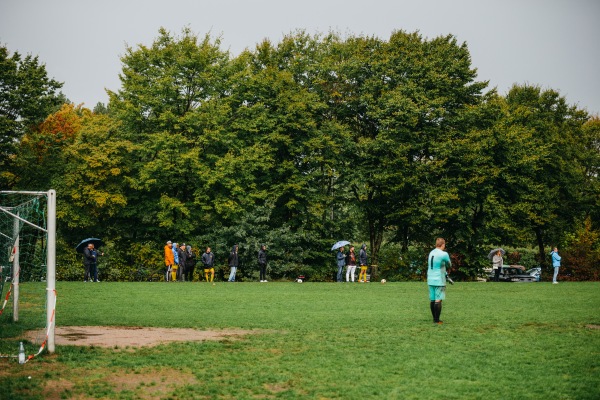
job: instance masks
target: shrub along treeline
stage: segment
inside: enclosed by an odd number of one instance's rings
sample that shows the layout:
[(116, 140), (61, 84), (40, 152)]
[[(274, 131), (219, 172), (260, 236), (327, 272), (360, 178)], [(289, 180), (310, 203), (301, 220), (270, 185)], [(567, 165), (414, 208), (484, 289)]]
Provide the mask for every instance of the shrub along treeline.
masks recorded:
[[(600, 120), (566, 101), (557, 91), (527, 85), (515, 86), (503, 97), (478, 80), (467, 46), (451, 35), (428, 39), (416, 33), (394, 32), (388, 40), (365, 36), (312, 35), (295, 31), (276, 45), (267, 40), (235, 57), (221, 49), (220, 38), (198, 36), (186, 28), (177, 36), (161, 29), (153, 44), (127, 48), (122, 58), (121, 88), (91, 110), (65, 102), (62, 107), (46, 105), (44, 118), (26, 119), (30, 110), (16, 103), (15, 125), (3, 125), (3, 138), (12, 137), (11, 148), (2, 152), (3, 185), (16, 190), (57, 190), (59, 279), (81, 279), (81, 266), (73, 248), (83, 237), (96, 236), (106, 241), (102, 272), (109, 280), (127, 280), (139, 269), (158, 270), (163, 264), (163, 246), (167, 240), (192, 244), (199, 253), (211, 245), (223, 274), (231, 245), (240, 244), (243, 278), (256, 273), (256, 254), (262, 242), (268, 245), (271, 278), (294, 278), (302, 273), (313, 280), (332, 280), (334, 267), (331, 244), (342, 239), (369, 246), (371, 264), (380, 266), (374, 273), (398, 279), (420, 278), (426, 254), (438, 235), (446, 238), (459, 277), (475, 278), (489, 262), (486, 257), (492, 246), (527, 247), (533, 263), (547, 266), (550, 246), (558, 245), (572, 278), (599, 279), (600, 248), (598, 244), (600, 187), (598, 183)], [(59, 84), (46, 78), (43, 66), (33, 65), (44, 73), (37, 99), (60, 99)], [(3, 52), (3, 57), (19, 67), (24, 62)]]

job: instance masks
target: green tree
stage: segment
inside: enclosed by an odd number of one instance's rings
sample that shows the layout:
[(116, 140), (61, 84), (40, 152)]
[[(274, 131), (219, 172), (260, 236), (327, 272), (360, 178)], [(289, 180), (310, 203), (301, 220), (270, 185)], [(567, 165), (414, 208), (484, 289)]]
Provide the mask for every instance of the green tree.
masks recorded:
[[(459, 45), (451, 35), (426, 41), (418, 34), (399, 31), (392, 34), (388, 42), (368, 37), (349, 38), (332, 51), (336, 67), (332, 77), (332, 105), (336, 117), (346, 125), (352, 133), (352, 139), (345, 142), (346, 175), (351, 175), (350, 183), (356, 203), (365, 219), (375, 264), (385, 231), (396, 226), (397, 236), (406, 250), (410, 240), (423, 238), (442, 228), (439, 223), (425, 224), (433, 209), (427, 203), (436, 199), (427, 196), (436, 194), (437, 190), (427, 191), (443, 165), (443, 155), (436, 154), (436, 144), (444, 140), (451, 132), (459, 130), (460, 116), (464, 109), (479, 102), (485, 82), (475, 82), (476, 72), (470, 67), (470, 57), (466, 45)], [(427, 235), (422, 234), (424, 226), (431, 227)]]
[(203, 191), (213, 196), (213, 201), (207, 201), (209, 214), (214, 216), (213, 223), (232, 238), (252, 243), (257, 251), (259, 244), (267, 238), (278, 245), (271, 262), (281, 274), (294, 274), (306, 263), (323, 264), (327, 253), (325, 243), (330, 243), (334, 234), (348, 229), (349, 224), (331, 222), (329, 214), (333, 197), (329, 175), (337, 159), (336, 135), (337, 122), (323, 118), (326, 106), (316, 93), (314, 81), (298, 71), (314, 69), (321, 54), (316, 39), (300, 33), (286, 37), (278, 47), (267, 41), (259, 44), (254, 51), (247, 51), (232, 61), (232, 69), (237, 72), (230, 77), (231, 93), (223, 100), (230, 112), (226, 131), (214, 137), (214, 146), (228, 150), (211, 166), (210, 185)]
[(127, 223), (118, 224), (121, 213), (127, 203), (127, 182), (130, 176), (129, 154), (137, 150), (137, 145), (118, 137), (119, 123), (104, 115), (93, 114), (89, 113), (81, 122), (81, 126), (72, 144), (63, 150), (63, 159), (69, 161), (65, 163), (64, 173), (54, 177), (53, 184), (61, 194), (57, 207), (57, 215), (67, 232), (76, 237), (96, 235), (103, 238), (120, 236), (127, 228)]
[(535, 181), (526, 179), (520, 171), (534, 171), (538, 166), (536, 162), (539, 150), (533, 146), (531, 130), (518, 125), (512, 126), (506, 123), (509, 113), (505, 99), (492, 92), (487, 94), (481, 104), (469, 107), (463, 112), (458, 129), (451, 131), (448, 137), (435, 144), (440, 161), (439, 176), (434, 180), (438, 183), (431, 186), (433, 217), (441, 226), (452, 245), (452, 250), (456, 255), (460, 272), (473, 278), (489, 263), (485, 256), (492, 246), (507, 245), (517, 245), (530, 238), (528, 229), (520, 226), (512, 218), (515, 208), (528, 208), (528, 203), (524, 198), (520, 204), (513, 194), (521, 187), (525, 192), (528, 187), (537, 185)]
[[(512, 202), (519, 206), (511, 208), (511, 218), (534, 232), (540, 263), (546, 264), (545, 247), (549, 242), (558, 243), (564, 232), (568, 231), (581, 216), (583, 203), (581, 202), (580, 187), (586, 183), (580, 159), (581, 149), (582, 127), (589, 117), (586, 112), (568, 104), (565, 99), (556, 90), (544, 90), (535, 86), (514, 86), (506, 96), (509, 109), (508, 125), (522, 127), (532, 132), (532, 137), (528, 144), (536, 150), (528, 155), (535, 158), (534, 168), (516, 170), (516, 180), (512, 188)], [(526, 185), (518, 185), (518, 182), (530, 182)]]
[(12, 187), (15, 183), (15, 175), (12, 162), (20, 140), (24, 134), (35, 129), (36, 125), (40, 123), (61, 104), (66, 101), (63, 95), (56, 94), (63, 84), (48, 77), (45, 66), (39, 62), (39, 58), (29, 55), (22, 57), (17, 51), (11, 55), (5, 46), (0, 46), (0, 172), (0, 187)]
[[(123, 137), (139, 145), (129, 157), (132, 178), (127, 182), (131, 190), (124, 212), (131, 223), (140, 228), (130, 233), (132, 239), (155, 238), (172, 238), (176, 235), (189, 235), (202, 217), (203, 204), (201, 190), (209, 176), (205, 161), (212, 151), (212, 137), (223, 129), (225, 123), (219, 100), (225, 90), (224, 80), (228, 73), (228, 54), (219, 49), (220, 39), (213, 40), (208, 35), (200, 39), (188, 29), (184, 29), (180, 37), (176, 37), (161, 28), (158, 37), (150, 47), (139, 45), (136, 49), (129, 47), (123, 57), (122, 87), (117, 93), (109, 92), (110, 102), (108, 107), (110, 114), (120, 122)], [(199, 196), (201, 202), (196, 201), (195, 193)]]
[[(581, 167), (581, 172), (585, 178), (585, 183), (578, 187), (584, 206), (582, 219), (589, 217), (593, 221), (600, 221), (600, 118), (596, 116), (591, 118), (583, 125), (580, 137), (575, 142), (579, 147), (577, 154)], [(595, 229), (600, 229), (597, 222)]]

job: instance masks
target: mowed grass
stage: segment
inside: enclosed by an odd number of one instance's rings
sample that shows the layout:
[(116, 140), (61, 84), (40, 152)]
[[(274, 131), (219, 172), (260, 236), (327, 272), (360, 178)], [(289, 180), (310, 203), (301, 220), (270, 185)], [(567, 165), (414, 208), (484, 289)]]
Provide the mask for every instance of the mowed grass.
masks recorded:
[[(58, 282), (57, 325), (98, 325), (196, 328), (200, 329), (243, 328), (259, 332), (239, 340), (227, 339), (216, 342), (180, 342), (148, 348), (109, 349), (93, 347), (57, 346), (55, 355), (46, 354), (20, 366), (14, 359), (0, 359), (0, 399), (87, 398), (132, 399), (146, 398), (209, 399), (297, 398), (318, 399), (600, 399), (600, 283), (530, 283), (459, 283), (449, 287), (442, 314), (444, 325), (432, 325), (426, 283), (349, 284), (325, 283), (217, 283), (216, 287), (203, 283), (91, 283)], [(22, 308), (20, 322), (12, 324), (6, 314), (0, 317), (0, 354), (15, 353), (21, 331), (40, 325), (39, 305), (28, 295), (28, 304)], [(45, 290), (42, 284), (21, 284), (21, 293), (41, 293), (40, 303)]]

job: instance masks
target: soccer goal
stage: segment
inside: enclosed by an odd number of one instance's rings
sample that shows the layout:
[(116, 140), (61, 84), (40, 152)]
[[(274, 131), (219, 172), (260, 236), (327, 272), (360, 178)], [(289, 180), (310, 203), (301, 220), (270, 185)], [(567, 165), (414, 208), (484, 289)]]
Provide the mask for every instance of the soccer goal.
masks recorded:
[(0, 292), (3, 301), (0, 310), (0, 319), (5, 309), (7, 304), (12, 296), (12, 317), (15, 322), (19, 320), (20, 282), (46, 281), (46, 334), (38, 355), (46, 347), (52, 354), (55, 350), (54, 338), (56, 294), (55, 286), (56, 248), (56, 190), (50, 190), (46, 192), (20, 191), (0, 191)]

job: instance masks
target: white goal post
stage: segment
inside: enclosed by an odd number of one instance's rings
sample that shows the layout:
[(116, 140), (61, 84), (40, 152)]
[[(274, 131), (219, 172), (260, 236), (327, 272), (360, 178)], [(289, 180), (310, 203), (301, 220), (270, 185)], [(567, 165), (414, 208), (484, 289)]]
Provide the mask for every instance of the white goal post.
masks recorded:
[[(0, 191), (0, 194), (15, 194), (41, 196), (46, 196), (47, 202), (46, 228), (34, 224), (13, 213), (9, 207), (4, 207), (0, 204), (0, 212), (4, 213), (14, 218), (16, 227), (21, 222), (41, 231), (45, 233), (47, 237), (46, 261), (47, 271), (46, 279), (47, 309), (46, 317), (47, 331), (47, 348), (50, 353), (55, 352), (55, 312), (53, 304), (55, 303), (56, 296), (55, 292), (56, 286), (56, 191), (52, 189), (46, 192), (24, 191)], [(14, 245), (13, 274), (13, 308), (14, 306), (13, 318), (18, 321), (19, 283), (18, 269), (19, 263), (19, 238), (18, 234)]]

